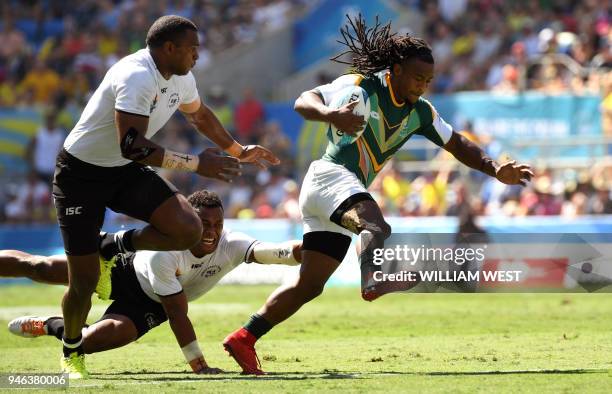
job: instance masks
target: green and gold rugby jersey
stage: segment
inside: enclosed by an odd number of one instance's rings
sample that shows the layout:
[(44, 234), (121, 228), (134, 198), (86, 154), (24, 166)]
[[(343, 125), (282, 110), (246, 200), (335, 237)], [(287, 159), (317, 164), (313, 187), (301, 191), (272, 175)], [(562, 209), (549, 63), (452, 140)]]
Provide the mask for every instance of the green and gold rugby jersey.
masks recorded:
[(429, 101), (421, 98), (414, 104), (407, 103), (399, 104), (394, 95), (389, 80), (389, 74), (386, 70), (369, 77), (357, 74), (349, 74), (341, 76), (329, 84), (320, 86), (314, 89), (320, 93), (326, 105), (330, 104), (334, 94), (348, 86), (357, 85), (364, 89), (369, 96), (371, 111), (368, 123), (363, 133), (354, 143), (340, 147), (330, 142), (322, 159), (342, 165), (354, 173), (367, 188), (389, 159), (397, 152), (406, 141), (416, 134), (424, 136), (439, 146), (443, 146), (450, 138), (452, 134), (452, 127), (442, 119)]

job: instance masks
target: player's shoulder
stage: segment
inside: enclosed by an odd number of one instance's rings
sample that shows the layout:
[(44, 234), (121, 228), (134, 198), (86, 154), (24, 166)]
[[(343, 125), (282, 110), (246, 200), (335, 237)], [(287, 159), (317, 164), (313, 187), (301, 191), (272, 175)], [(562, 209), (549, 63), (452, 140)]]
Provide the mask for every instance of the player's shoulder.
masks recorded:
[(155, 85), (155, 78), (154, 69), (152, 68), (150, 56), (147, 49), (142, 49), (121, 59), (109, 70), (113, 75), (115, 81), (133, 84), (143, 84), (141, 83)]
[(361, 82), (365, 79), (365, 76), (361, 74), (355, 73), (348, 73), (340, 76), (333, 81), (333, 84), (338, 84), (348, 86), (352, 85), (359, 86)]
[(183, 75), (175, 75), (174, 74), (173, 79), (180, 89), (187, 89), (187, 90), (195, 88), (197, 84), (196, 83), (195, 77), (191, 71), (190, 70), (187, 74)]
[(176, 265), (180, 264), (183, 260), (182, 255), (183, 251), (143, 251), (145, 250), (136, 252), (134, 259), (135, 263), (137, 260), (138, 262), (150, 265), (163, 265), (167, 264)]
[(420, 97), (414, 105), (415, 110), (421, 118), (429, 119), (430, 121), (437, 116), (439, 116), (435, 107), (430, 101), (423, 97)]
[(252, 237), (242, 232), (229, 230), (230, 229), (225, 229), (223, 230), (222, 239), (224, 236), (225, 242), (230, 243), (235, 243), (254, 240)]

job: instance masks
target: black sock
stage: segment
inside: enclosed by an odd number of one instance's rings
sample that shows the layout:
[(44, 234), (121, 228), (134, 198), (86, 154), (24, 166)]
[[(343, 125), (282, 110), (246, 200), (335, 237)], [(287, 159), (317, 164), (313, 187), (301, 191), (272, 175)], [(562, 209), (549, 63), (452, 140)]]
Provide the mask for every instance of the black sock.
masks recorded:
[(120, 240), (120, 243), (123, 250), (122, 253), (129, 252), (136, 252), (136, 251), (133, 245), (132, 238), (133, 234), (135, 231), (135, 229), (131, 229), (125, 232), (124, 232)]
[(82, 335), (78, 334), (80, 335), (76, 338), (70, 338), (62, 337), (63, 347), (63, 351), (64, 357), (69, 357), (71, 354), (76, 352), (79, 356), (80, 355), (84, 354), (82, 343)]
[(121, 253), (135, 252), (132, 240), (132, 237), (135, 229), (131, 229), (121, 234), (115, 233), (107, 233), (102, 237), (100, 238), (99, 245), (99, 254), (106, 260), (111, 260), (115, 256)]
[(64, 329), (64, 322), (63, 318), (55, 317), (57, 318), (49, 318), (46, 322), (48, 336), (49, 335), (55, 336), (58, 340), (62, 340)]
[(256, 313), (251, 316), (249, 320), (243, 327), (248, 331), (256, 338), (258, 339), (272, 329), (273, 325), (260, 315)]

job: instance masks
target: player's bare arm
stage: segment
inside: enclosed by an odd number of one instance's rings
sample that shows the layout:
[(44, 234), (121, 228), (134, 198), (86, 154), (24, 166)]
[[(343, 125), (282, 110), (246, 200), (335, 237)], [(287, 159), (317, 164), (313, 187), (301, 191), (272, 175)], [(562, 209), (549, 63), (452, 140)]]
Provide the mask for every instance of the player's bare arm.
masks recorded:
[(292, 240), (281, 243), (276, 243), (260, 242), (255, 245), (249, 254), (247, 261), (262, 264), (275, 264), (288, 265), (292, 266), (301, 264), (302, 241), (298, 240)]
[(214, 374), (223, 372), (219, 369), (209, 367), (198, 344), (193, 326), (188, 316), (188, 302), (185, 293), (181, 291), (180, 293), (173, 295), (160, 297), (161, 302), (168, 317), (169, 323), (178, 343), (181, 348), (188, 363), (191, 367), (194, 373), (201, 374)]
[(142, 115), (132, 114), (115, 110), (115, 120), (122, 157), (130, 160), (157, 167), (161, 167), (163, 156), (163, 148), (157, 144), (147, 139), (145, 136), (149, 121), (148, 117)]
[(66, 256), (62, 255), (46, 256), (34, 255), (18, 250), (0, 250), (0, 277), (11, 277), (20, 278), (24, 277), (40, 283), (57, 284), (68, 285), (68, 268)]
[(299, 96), (294, 105), (294, 110), (300, 114), (304, 119), (314, 121), (321, 121), (331, 123), (337, 128), (347, 134), (354, 135), (359, 131), (364, 129), (365, 123), (363, 116), (357, 115), (352, 112), (357, 102), (351, 102), (337, 109), (331, 108), (325, 105), (321, 96), (315, 90), (310, 90), (304, 92)]
[(275, 165), (281, 162), (270, 150), (258, 145), (251, 145), (243, 146), (233, 139), (229, 132), (226, 130), (210, 108), (198, 99), (195, 102), (181, 105), (179, 109), (190, 123), (202, 134), (211, 140), (218, 146), (231, 156), (236, 158), (241, 162), (252, 163), (263, 169), (271, 164)]
[(449, 141), (444, 145), (444, 149), (452, 154), (458, 160), (469, 167), (480, 171), (490, 176), (494, 177), (504, 184), (513, 185), (519, 184), (525, 186), (531, 179), (534, 175), (529, 165), (525, 164), (516, 164), (515, 160), (500, 165), (492, 159), (479, 147), (460, 134), (453, 132)]
[(115, 111), (115, 118), (122, 157), (127, 159), (156, 167), (195, 172), (203, 176), (228, 181), (239, 174), (239, 164), (237, 160), (231, 157), (222, 156), (217, 150), (207, 149), (198, 156), (185, 153), (172, 151), (161, 146), (146, 138), (145, 134), (148, 124), (148, 117), (139, 115), (131, 114), (120, 111)]

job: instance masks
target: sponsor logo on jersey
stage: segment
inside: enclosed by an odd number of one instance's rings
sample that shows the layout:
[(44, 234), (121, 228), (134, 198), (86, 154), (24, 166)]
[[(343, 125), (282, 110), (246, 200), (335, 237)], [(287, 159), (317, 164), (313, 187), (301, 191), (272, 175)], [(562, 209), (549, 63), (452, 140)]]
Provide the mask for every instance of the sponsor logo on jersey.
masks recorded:
[(164, 94), (167, 92), (167, 87), (163, 88), (161, 88), (161, 93)]
[(202, 272), (201, 276), (203, 276), (207, 278), (215, 275), (221, 271), (221, 267), (217, 265), (214, 265), (207, 268)]
[(172, 93), (168, 101), (168, 108), (171, 108), (178, 104), (180, 98), (178, 93)]

